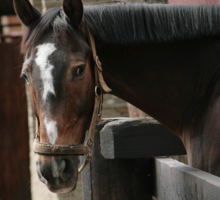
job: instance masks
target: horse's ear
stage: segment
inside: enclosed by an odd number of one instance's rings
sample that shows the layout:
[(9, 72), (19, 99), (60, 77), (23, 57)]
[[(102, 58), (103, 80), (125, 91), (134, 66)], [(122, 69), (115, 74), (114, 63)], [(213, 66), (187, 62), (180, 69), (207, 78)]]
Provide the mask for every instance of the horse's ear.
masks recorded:
[(36, 20), (41, 16), (40, 12), (39, 12), (30, 4), (29, 0), (13, 0), (14, 8), (16, 13), (20, 19), (23, 24), (27, 26), (28, 26)]
[(64, 12), (70, 21), (73, 25), (79, 26), (82, 21), (83, 15), (83, 5), (81, 0), (64, 0), (63, 3), (63, 8)]

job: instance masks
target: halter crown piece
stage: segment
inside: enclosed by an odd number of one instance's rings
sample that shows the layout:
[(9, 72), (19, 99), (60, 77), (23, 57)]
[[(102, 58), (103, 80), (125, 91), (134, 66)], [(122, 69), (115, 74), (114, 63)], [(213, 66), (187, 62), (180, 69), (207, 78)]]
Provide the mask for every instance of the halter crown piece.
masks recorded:
[(94, 69), (95, 79), (95, 100), (93, 113), (91, 123), (89, 129), (88, 137), (86, 146), (82, 145), (75, 144), (71, 145), (53, 145), (45, 143), (41, 143), (40, 140), (40, 136), (38, 130), (38, 125), (36, 122), (36, 137), (33, 144), (33, 149), (35, 153), (45, 155), (86, 155), (86, 159), (82, 166), (78, 169), (78, 172), (81, 172), (89, 163), (92, 159), (92, 149), (94, 142), (94, 138), (95, 126), (101, 119), (102, 108), (103, 102), (103, 92), (108, 93), (112, 91), (107, 85), (104, 80), (102, 73), (102, 67), (98, 57), (96, 53), (96, 50), (94, 38), (91, 33), (88, 27), (89, 26), (86, 26), (89, 37), (90, 44), (92, 51), (94, 61), (95, 65)]

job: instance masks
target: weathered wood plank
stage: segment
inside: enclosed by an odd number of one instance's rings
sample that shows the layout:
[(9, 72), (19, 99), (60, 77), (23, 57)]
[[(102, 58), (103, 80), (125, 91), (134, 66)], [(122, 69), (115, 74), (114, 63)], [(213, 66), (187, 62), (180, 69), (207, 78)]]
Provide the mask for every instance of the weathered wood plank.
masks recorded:
[(169, 130), (164, 126), (159, 123), (155, 120), (149, 117), (145, 118), (133, 119), (122, 119), (108, 123), (105, 126), (101, 131), (100, 135), (101, 147), (101, 152), (105, 159), (126, 158), (139, 158), (155, 156), (185, 155), (186, 153), (185, 148), (181, 140)]
[(20, 73), (23, 61), (23, 56), (18, 53), (18, 48), (21, 40), (15, 40), (11, 43), (1, 43), (0, 46), (0, 90), (2, 94), (0, 98), (0, 200), (30, 200), (31, 198), (29, 186), (30, 179), (29, 164), (29, 149), (27, 115), (27, 106), (25, 92), (24, 81), (20, 77)]
[(13, 0), (0, 0), (0, 16), (3, 15), (11, 15), (15, 14), (13, 7)]
[(106, 121), (102, 122), (97, 126), (97, 130), (95, 134), (93, 152), (93, 158), (89, 166), (88, 166), (82, 171), (83, 181), (84, 199), (87, 200), (133, 200), (140, 199), (151, 200), (151, 190), (152, 183), (151, 185), (150, 166), (150, 158), (132, 159), (120, 159), (108, 160), (104, 159), (100, 152), (100, 131), (109, 120)]
[(154, 158), (154, 165), (155, 170), (154, 177), (155, 182), (154, 186), (155, 195), (158, 200), (197, 200), (195, 199), (204, 200), (220, 200), (220, 178), (203, 171), (190, 167), (184, 164), (170, 158)]

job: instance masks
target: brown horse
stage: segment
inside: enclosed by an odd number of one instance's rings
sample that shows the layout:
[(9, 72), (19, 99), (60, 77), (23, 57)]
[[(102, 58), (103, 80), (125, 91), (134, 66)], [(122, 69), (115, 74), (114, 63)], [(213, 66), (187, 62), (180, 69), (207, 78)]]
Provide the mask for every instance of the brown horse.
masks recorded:
[[(14, 0), (15, 11), (27, 29), (23, 36), (22, 51), (27, 52), (22, 71), (22, 75), (29, 85), (32, 100), (38, 122), (41, 143), (60, 144), (82, 144), (92, 116), (94, 100), (94, 63), (86, 29), (86, 23), (95, 38), (97, 53), (102, 63), (104, 80), (111, 89), (113, 94), (129, 102), (152, 116), (166, 126), (182, 139), (187, 151), (189, 163), (192, 166), (220, 176), (220, 105), (220, 6), (197, 6), (147, 5), (143, 4), (125, 5), (104, 5), (83, 7), (81, 0), (64, 0), (63, 9), (57, 8), (51, 9), (42, 15), (26, 0)], [(39, 155), (37, 166), (39, 178), (52, 192), (69, 192), (76, 187), (79, 160), (77, 156), (72, 155), (56, 156), (49, 156)]]

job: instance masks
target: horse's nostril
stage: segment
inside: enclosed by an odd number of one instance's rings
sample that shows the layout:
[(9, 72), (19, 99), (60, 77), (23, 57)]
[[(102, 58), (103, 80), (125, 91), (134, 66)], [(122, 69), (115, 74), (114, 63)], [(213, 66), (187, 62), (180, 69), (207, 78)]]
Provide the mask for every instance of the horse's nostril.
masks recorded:
[(71, 173), (73, 169), (71, 169), (71, 166), (69, 165), (71, 165), (68, 160), (62, 160), (65, 164), (65, 166), (62, 170), (61, 175), (60, 173), (60, 178), (64, 181), (70, 180), (72, 177), (72, 173)]
[(40, 166), (41, 165), (37, 164), (37, 172), (38, 176), (42, 183), (43, 182), (45, 184), (47, 184), (47, 181), (41, 173)]

